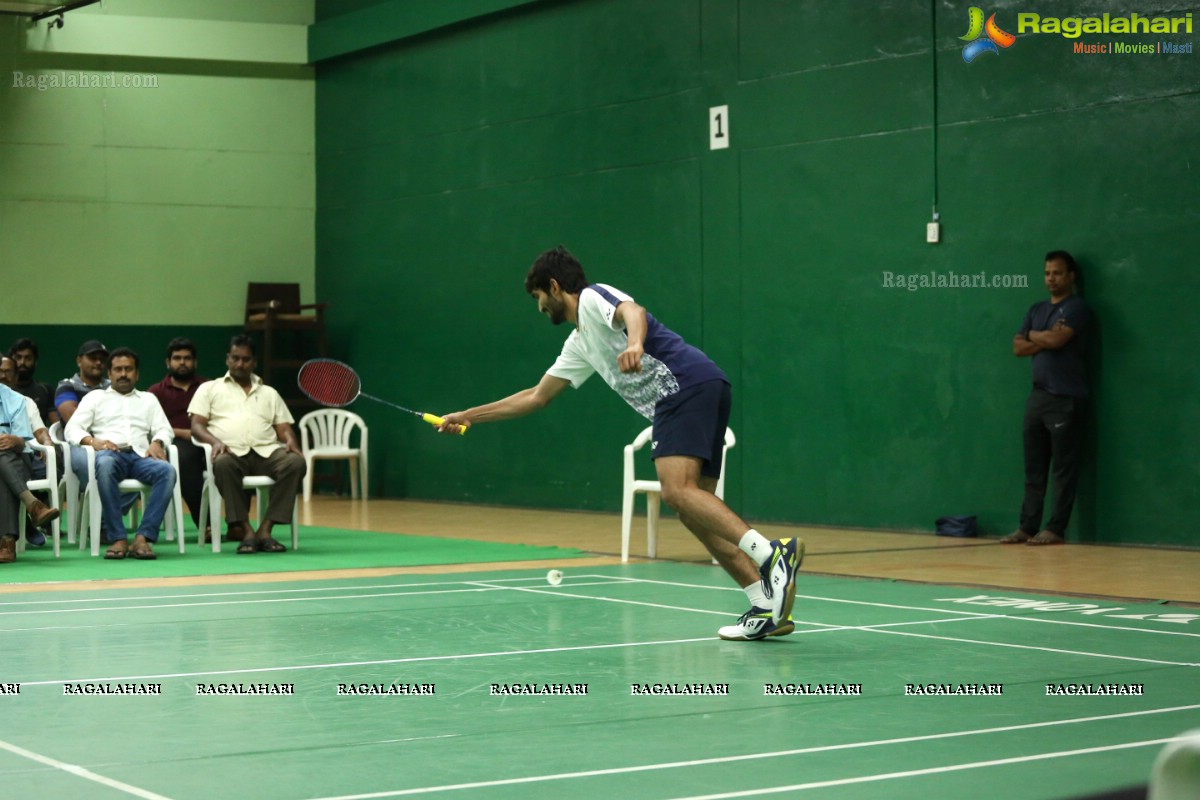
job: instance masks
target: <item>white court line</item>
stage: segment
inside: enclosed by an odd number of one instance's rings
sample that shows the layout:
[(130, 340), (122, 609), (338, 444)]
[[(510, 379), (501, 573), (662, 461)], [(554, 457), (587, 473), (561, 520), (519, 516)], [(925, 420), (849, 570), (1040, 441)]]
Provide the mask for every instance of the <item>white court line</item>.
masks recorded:
[[(1099, 628), (1105, 630), (1118, 630), (1142, 633), (1200, 638), (1200, 633), (1193, 633), (1184, 631), (1138, 628), (1122, 624), (1110, 625), (1069, 620), (1060, 620), (1009, 614), (990, 614), (986, 612), (972, 612), (961, 609), (937, 608), (896, 604), (797, 594), (795, 599), (913, 611), (923, 611), (947, 614), (975, 614), (982, 618), (995, 618), (1049, 624)], [(630, 583), (644, 583), (720, 591), (741, 591), (735, 588), (627, 577), (622, 576), (623, 580)]]
[(989, 728), (802, 748), (778, 751), (621, 767), (464, 783), (318, 798), (313, 800), (366, 800), (460, 790), (629, 774), (712, 765), (718, 765), (801, 755), (940, 740), (1111, 720), (1200, 709), (1200, 704), (1182, 706)]
[[(819, 627), (821, 631), (803, 631), (799, 634), (841, 631), (858, 631), (887, 633), (961, 643), (1034, 650), (1070, 655), (1131, 661), (1170, 666), (1196, 667), (1200, 664), (1081, 651), (952, 637), (887, 630), (883, 629), (908, 625), (930, 625), (956, 621), (976, 621), (984, 619), (1011, 619), (1005, 614), (981, 614), (977, 612), (963, 612), (962, 616), (948, 619), (924, 620), (861, 626), (848, 626), (798, 620), (794, 620), (797, 625), (807, 625)], [(701, 613), (720, 614), (725, 613), (605, 597), (595, 597), (587, 595), (574, 595), (549, 589), (538, 589), (527, 587), (493, 587), (511, 591), (544, 594), (564, 594), (571, 597), (637, 605), (645, 605), (674, 610), (697, 611)], [(487, 586), (487, 582), (473, 582), (475, 586)]]
[[(0, 602), (0, 607), (7, 605), (70, 604), (90, 602), (113, 602), (126, 601), (143, 603), (147, 600), (180, 599), (206, 597), (235, 597), (277, 594), (294, 594), (363, 589), (366, 593), (359, 595), (344, 595), (325, 599), (352, 600), (362, 597), (419, 596), (433, 592), (372, 593), (371, 590), (386, 588), (417, 588), (462, 585), (465, 581), (440, 581), (392, 584), (378, 584), (361, 587), (347, 586), (202, 593), (60, 600)], [(798, 594), (797, 599), (953, 615), (974, 615), (982, 619), (999, 619), (1154, 634), (1200, 638), (1200, 633), (1131, 627), (1126, 625), (1108, 625), (1078, 621), (1049, 619), (1019, 615), (967, 611), (963, 609), (934, 608)], [(639, 583), (726, 592), (740, 592), (736, 587), (703, 585), (683, 582), (597, 574), (572, 576), (571, 586), (634, 584)], [(540, 576), (484, 579), (485, 583), (522, 582), (539, 583), (545, 579)], [(219, 605), (224, 603), (140, 605), (139, 608), (166, 608), (184, 605)], [(101, 609), (105, 611), (129, 611), (128, 605)], [(12, 616), (14, 612), (0, 611), (0, 616)], [(579, 583), (580, 578), (599, 582)], [(456, 590), (464, 593), (472, 590)]]
[(28, 750), (4, 741), (0, 741), (0, 749), (6, 750), (18, 756), (26, 758), (50, 767), (105, 786), (145, 800), (171, 800), (168, 797), (100, 775), (80, 766), (60, 761)]
[[(798, 594), (797, 599), (895, 609), (909, 611), (922, 611), (952, 615), (974, 615), (982, 619), (996, 619), (1093, 628), (1196, 638), (1200, 638), (1200, 633), (1131, 627), (1127, 625), (1108, 625), (1078, 621), (1049, 619), (1028, 616), (968, 611), (960, 608), (955, 609), (914, 606)], [(162, 595), (61, 600), (0, 602), (0, 606), (11, 605), (128, 601), (141, 603), (147, 600), (180, 599), (199, 597), (233, 597), (347, 590), (390, 588), (422, 588), (432, 586), (462, 585), (464, 581), (440, 581), (436, 582), (368, 585), (364, 587), (347, 586)], [(683, 582), (597, 574), (571, 576), (575, 579), (599, 579), (600, 582), (584, 584), (573, 580), (568, 583), (574, 586), (632, 584), (640, 583), (727, 592), (741, 592), (736, 587), (703, 585)], [(340, 596), (320, 599), (357, 599), (361, 597), (416, 596), (435, 593), (402, 592), (389, 594), (384, 593)], [(540, 576), (486, 579), (490, 583), (529, 581), (537, 584), (545, 579)], [(167, 604), (156, 606), (143, 605), (138, 608), (167, 608), (185, 605), (220, 605), (225, 603), (207, 603), (203, 604)], [(128, 605), (114, 608), (106, 607), (104, 611), (130, 611)], [(11, 616), (15, 613), (0, 611), (0, 616)]]
[(1083, 755), (1154, 746), (1182, 740), (1189, 737), (1177, 736), (1165, 738), (1094, 747), (967, 763), (898, 772), (878, 774), (784, 786), (673, 798), (673, 800), (722, 800), (808, 790), (930, 775)]
[(492, 586), (486, 581), (466, 581), (467, 584), (492, 590), (499, 590), (511, 592), (522, 592), (571, 598), (649, 607), (671, 610), (683, 611), (730, 617), (735, 616), (728, 611), (717, 611), (656, 603), (591, 595), (581, 595), (555, 589), (507, 586)]
[(73, 683), (126, 682), (144, 682), (167, 679), (314, 670), (355, 667), (418, 663), (538, 654), (570, 652), (707, 642), (715, 641), (711, 636), (697, 638), (638, 642), (629, 642), (520, 650), (412, 657), (403, 658), (301, 665), (296, 665), (144, 675), (62, 679), (35, 681), (18, 681), (23, 686), (49, 686)]
[[(721, 616), (732, 617), (729, 612), (670, 605), (589, 595), (577, 595), (555, 589), (527, 587), (493, 587), (486, 581), (470, 581), (470, 584), (489, 588), (537, 594), (564, 596), (573, 598), (651, 607)], [(948, 619), (908, 621), (864, 626), (837, 625), (799, 620), (793, 620), (796, 625), (816, 626), (817, 630), (799, 631), (799, 634), (821, 633), (848, 630), (865, 630), (914, 625), (940, 624), (948, 622), (971, 621), (983, 618), (1002, 618), (1004, 615), (983, 615), (973, 612), (964, 612), (963, 616), (953, 617)]]
[[(139, 602), (147, 600), (187, 599), (191, 598), (255, 596), (281, 594), (298, 594), (343, 591), (366, 591), (378, 589), (421, 588), (440, 586), (455, 586), (463, 584), (462, 580), (448, 581), (356, 585), (343, 585), (328, 587), (311, 587), (262, 590), (243, 590), (216, 592), (170, 594), (163, 595), (153, 594), (126, 596), (115, 596), (109, 595), (86, 598), (54, 599), (38, 599), (0, 602), (0, 606), (55, 605), (73, 605), (102, 602)], [(544, 576), (487, 579), (494, 583), (517, 582), (544, 582)], [(604, 578), (605, 582), (586, 585), (597, 585), (626, 582), (626, 579), (617, 580), (601, 575), (584, 575), (579, 578)]]
[(985, 641), (979, 640), (900, 631), (880, 630), (881, 626), (863, 626), (861, 630), (886, 634), (905, 636), (946, 641), (957, 643), (1040, 651), (1060, 654), (1103, 658), (1169, 666), (1200, 667), (1200, 663), (1182, 662), (1083, 651), (1079, 651), (1039, 646), (1024, 645), (1012, 643)]
[[(382, 665), (528, 654), (565, 652), (633, 646), (701, 642), (712, 642), (710, 637), (641, 643), (619, 643), (484, 653), (434, 656), (310, 665), (297, 665), (154, 675), (42, 681), (29, 681), (27, 685), (58, 685), (77, 682), (128, 681), (263, 673)], [(827, 631), (850, 630), (908, 635), (963, 643), (1046, 651), (1062, 654), (1133, 661), (1171, 666), (1200, 666), (1196, 664), (1049, 648), (884, 630), (896, 623), (884, 623), (877, 626), (839, 626), (823, 623), (796, 621), (800, 624), (817, 626)], [(599, 596), (571, 594), (558, 589), (521, 587), (493, 587), (481, 582), (462, 582), (475, 587), (467, 590), (440, 590), (431, 594), (459, 591), (514, 591), (563, 596), (580, 599), (644, 606), (715, 615), (728, 616), (727, 612), (659, 604)], [(963, 611), (960, 620), (976, 620), (995, 617), (1008, 618), (1003, 615), (989, 615)], [(290, 602), (312, 598), (292, 598), (250, 601), (246, 602)], [(903, 624), (933, 624), (954, 620), (908, 621)], [(399, 596), (421, 596), (423, 593), (395, 593)], [(49, 612), (9, 612), (14, 613), (53, 613)]]
[[(243, 606), (253, 603), (287, 603), (341, 600), (354, 600), (391, 597), (419, 597), (459, 593), (476, 593), (505, 590), (512, 587), (492, 586), (481, 587), (465, 580), (438, 585), (467, 585), (475, 588), (443, 589), (427, 592), (392, 592), (313, 597), (296, 597), (247, 600), (225, 600), (212, 602), (141, 604), (132, 607), (127, 605), (98, 607), (38, 609), (13, 611), (0, 611), (0, 617), (11, 617), (53, 614), (115, 612), (127, 614), (133, 611), (156, 609), (213, 607), (234, 605)], [(610, 585), (606, 582), (576, 584), (579, 585)], [(16, 632), (24, 629), (0, 629), (4, 632)], [(108, 602), (114, 598), (103, 598)]]

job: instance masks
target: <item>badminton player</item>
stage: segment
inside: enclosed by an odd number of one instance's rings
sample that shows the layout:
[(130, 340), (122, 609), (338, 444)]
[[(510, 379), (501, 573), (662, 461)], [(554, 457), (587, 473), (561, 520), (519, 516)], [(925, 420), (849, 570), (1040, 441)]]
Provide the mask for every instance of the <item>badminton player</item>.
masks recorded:
[(789, 634), (795, 629), (790, 616), (795, 594), (795, 575), (803, 558), (804, 544), (799, 538), (770, 541), (748, 525), (714, 493), (721, 472), (724, 438), (731, 407), (731, 387), (723, 371), (703, 353), (656, 320), (626, 294), (606, 284), (589, 284), (580, 263), (562, 246), (540, 254), (528, 272), (524, 287), (555, 325), (568, 322), (574, 325), (557, 360), (535, 386), (497, 401), (445, 415), (439, 432), (460, 433), (460, 427), (520, 417), (544, 408), (569, 385), (577, 388), (596, 372), (639, 413), (653, 422), (652, 455), (662, 490), (662, 500), (676, 510), (681, 520), (744, 591), (752, 607), (735, 624), (718, 629), (721, 639), (745, 641)]

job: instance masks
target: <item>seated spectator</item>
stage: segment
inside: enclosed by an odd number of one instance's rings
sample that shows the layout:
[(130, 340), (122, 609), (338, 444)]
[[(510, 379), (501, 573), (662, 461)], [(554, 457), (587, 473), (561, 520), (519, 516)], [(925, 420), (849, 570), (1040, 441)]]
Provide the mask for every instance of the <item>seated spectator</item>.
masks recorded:
[(10, 348), (8, 354), (13, 360), (15, 365), (15, 381), (9, 385), (18, 392), (33, 399), (36, 404), (44, 426), (48, 427), (59, 419), (54, 406), (54, 390), (48, 383), (35, 381), (34, 377), (39, 354), (38, 346), (32, 339), (20, 338)]
[[(157, 558), (151, 545), (157, 541), (159, 530), (174, 491), (176, 472), (168, 461), (167, 451), (172, 439), (170, 425), (156, 398), (135, 388), (138, 378), (138, 355), (128, 348), (117, 348), (109, 358), (110, 387), (102, 391), (90, 391), (79, 402), (66, 426), (65, 437), (73, 445), (90, 447), (96, 450), (96, 483), (101, 505), (103, 535), (110, 546), (105, 554), (105, 559), (116, 560), (127, 557), (146, 560)], [(130, 477), (150, 486), (151, 491), (132, 545), (128, 541), (119, 482)]]
[(38, 527), (42, 529), (59, 516), (59, 510), (48, 506), (33, 496), (26, 485), (30, 479), (29, 458), (25, 451), (29, 440), (33, 438), (26, 398), (5, 385), (0, 384), (0, 563), (11, 563), (16, 560), (16, 542), (19, 535), (19, 506), (23, 505)]
[(108, 389), (110, 382), (106, 376), (108, 353), (107, 348), (97, 340), (88, 340), (80, 346), (77, 356), (77, 372), (71, 377), (58, 382), (54, 395), (54, 406), (65, 427), (77, 407), (80, 400), (88, 393), (96, 389)]
[(178, 450), (181, 494), (189, 509), (194, 523), (198, 526), (205, 465), (204, 453), (200, 447), (192, 442), (191, 423), (186, 410), (200, 385), (209, 379), (196, 374), (197, 361), (196, 348), (187, 338), (177, 337), (168, 344), (166, 362), (167, 374), (162, 381), (151, 386), (148, 391), (157, 398), (171, 425)]
[[(32, 397), (25, 395), (25, 403), (30, 426), (35, 440), (40, 444), (47, 446), (53, 446), (47, 429), (43, 422), (36, 403)], [(0, 356), (0, 383), (15, 389), (13, 385), (16, 378), (16, 368), (14, 360), (8, 356)], [(46, 540), (43, 531), (34, 524), (34, 520), (30, 517), (27, 521), (26, 532), (26, 543), (35, 547), (43, 546)], [(38, 451), (35, 457), (28, 460), (32, 480), (40, 480), (46, 478), (46, 466), (44, 453)], [(44, 503), (47, 498), (44, 492), (34, 496)], [(58, 468), (59, 474), (56, 478), (61, 478), (62, 464)]]
[[(107, 348), (97, 340), (90, 340), (83, 343), (79, 348), (76, 361), (78, 370), (75, 375), (59, 382), (55, 390), (54, 401), (56, 411), (65, 429), (80, 400), (88, 393), (97, 389), (108, 389), (109, 381), (106, 375)], [(87, 486), (86, 458), (80, 449), (72, 447), (70, 455), (70, 467), (80, 478), (81, 486)], [(135, 497), (127, 501), (131, 505)]]
[[(225, 505), (230, 539), (240, 540), (237, 554), (286, 551), (286, 547), (271, 537), (274, 524), (291, 524), (296, 496), (306, 469), (302, 452), (291, 426), (293, 418), (278, 392), (265, 384), (253, 371), (256, 360), (253, 340), (243, 334), (232, 338), (226, 361), (228, 370), (224, 377), (201, 384), (189, 407), (193, 440), (212, 445), (214, 478)], [(266, 475), (276, 480), (258, 532), (249, 523), (249, 504), (241, 483), (246, 475)]]

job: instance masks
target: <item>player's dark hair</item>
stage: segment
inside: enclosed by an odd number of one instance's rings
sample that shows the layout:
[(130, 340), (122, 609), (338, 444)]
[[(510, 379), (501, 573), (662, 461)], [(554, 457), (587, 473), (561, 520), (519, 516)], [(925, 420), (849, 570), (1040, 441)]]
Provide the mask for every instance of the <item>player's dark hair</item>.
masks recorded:
[(243, 334), (237, 334), (230, 339), (229, 352), (238, 347), (248, 348), (252, 356), (256, 356), (256, 348), (253, 340), (250, 336)]
[(36, 361), (39, 356), (39, 350), (37, 344), (32, 339), (26, 338), (20, 338), (9, 348), (8, 355), (13, 356), (19, 351), (28, 350), (32, 352)]
[(1080, 271), (1077, 263), (1073, 256), (1066, 250), (1055, 250), (1046, 254), (1045, 258), (1045, 262), (1058, 261), (1064, 262), (1070, 272), (1075, 274), (1078, 279)]
[(133, 359), (134, 363), (135, 369), (139, 369), (140, 363), (139, 357), (135, 351), (127, 347), (120, 347), (113, 350), (109, 355), (105, 368), (111, 370), (113, 362), (117, 357), (128, 357)]
[(195, 358), (197, 354), (195, 345), (188, 339), (184, 337), (176, 337), (169, 342), (166, 351), (166, 356), (169, 360), (173, 354), (178, 351), (185, 350), (191, 353), (192, 357)]
[(525, 280), (525, 290), (530, 294), (539, 289), (549, 293), (551, 279), (555, 280), (563, 291), (569, 294), (578, 294), (589, 284), (582, 268), (582, 264), (561, 245), (540, 254), (531, 267)]

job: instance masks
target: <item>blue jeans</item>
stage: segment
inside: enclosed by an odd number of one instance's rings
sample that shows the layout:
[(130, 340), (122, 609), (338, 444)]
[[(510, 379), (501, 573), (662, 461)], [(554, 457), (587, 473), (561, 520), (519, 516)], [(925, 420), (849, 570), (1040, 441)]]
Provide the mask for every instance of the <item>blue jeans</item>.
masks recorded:
[(159, 530), (172, 497), (176, 479), (176, 472), (169, 462), (139, 456), (135, 453), (104, 450), (96, 453), (96, 472), (97, 488), (102, 510), (102, 527), (107, 541), (112, 542), (127, 539), (122, 510), (123, 499), (117, 485), (121, 480), (132, 478), (152, 487), (139, 527), (136, 532), (150, 542), (156, 542)]
[[(87, 460), (84, 446), (70, 446), (70, 467), (78, 479), (81, 492), (86, 489), (88, 483)], [(137, 500), (137, 494), (128, 494), (121, 497), (122, 514), (128, 513), (129, 510)]]

